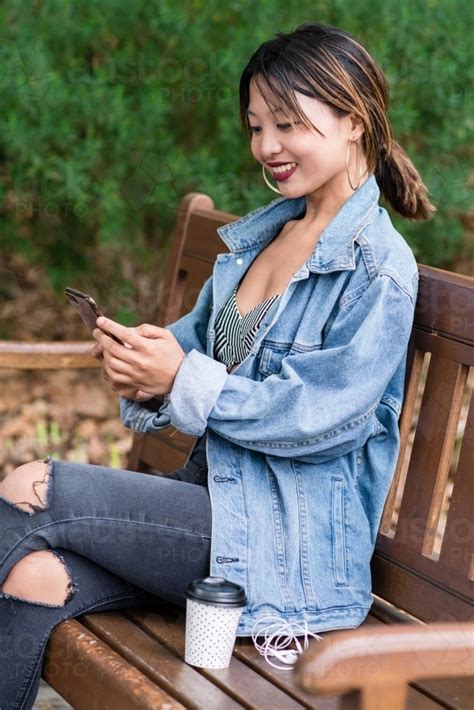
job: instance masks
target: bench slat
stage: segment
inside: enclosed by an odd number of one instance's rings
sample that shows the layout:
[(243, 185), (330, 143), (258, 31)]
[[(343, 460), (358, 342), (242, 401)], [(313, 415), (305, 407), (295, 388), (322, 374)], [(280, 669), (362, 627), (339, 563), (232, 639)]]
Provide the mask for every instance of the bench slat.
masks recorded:
[(447, 516), (445, 532), (441, 548), (439, 561), (449, 569), (458, 568), (470, 581), (474, 581), (474, 559), (472, 525), (472, 511), (473, 507), (472, 496), (474, 489), (474, 396), (472, 396), (465, 426), (464, 436), (461, 446), (456, 474), (459, 483), (454, 487)]
[(100, 362), (90, 354), (93, 343), (92, 341), (34, 342), (12, 341), (0, 341), (0, 368), (23, 369), (95, 369), (100, 367)]
[(461, 410), (463, 392), (467, 380), (468, 368), (458, 363), (433, 354), (430, 360), (414, 443), (399, 513), (395, 538), (398, 543), (401, 539), (407, 548), (424, 555), (432, 554), (453, 452), (458, 422)]
[(86, 615), (83, 621), (95, 635), (118, 652), (131, 664), (136, 667), (153, 682), (157, 684), (187, 707), (192, 706), (202, 707), (211, 710), (235, 710), (241, 706), (227, 694), (210, 682), (194, 668), (184, 663), (162, 643), (145, 632), (128, 618), (117, 612), (105, 612)]
[[(217, 670), (207, 669), (199, 669), (200, 673), (229, 693), (239, 702), (239, 706), (249, 707), (259, 709), (263, 707), (280, 708), (291, 710), (304, 707), (314, 707), (314, 705), (302, 704), (281, 689), (266, 681), (262, 676), (240, 660), (234, 652), (229, 668)], [(182, 610), (167, 605), (158, 613), (141, 613), (141, 609), (126, 611), (126, 615), (154, 638), (165, 644), (179, 659), (184, 659), (184, 619)]]
[(123, 657), (110, 648), (74, 618), (61, 623), (53, 632), (47, 646), (43, 671), (43, 678), (77, 710), (90, 710), (92, 697), (94, 708), (113, 708), (113, 710), (139, 710), (165, 707), (169, 710), (183, 710), (184, 706), (153, 683), (136, 668), (125, 661)]
[[(453, 594), (451, 587), (442, 584), (436, 580), (437, 573), (436, 562), (412, 552), (407, 551), (403, 545), (399, 545), (386, 536), (383, 541), (379, 541), (378, 548), (371, 561), (371, 571), (373, 592), (382, 596), (378, 590), (387, 588), (389, 584), (392, 591), (390, 601), (403, 610), (423, 621), (429, 623), (433, 620), (434, 610), (438, 610), (434, 620), (460, 620), (473, 621), (474, 617), (472, 601), (472, 597)], [(397, 562), (397, 558), (404, 556), (406, 565)], [(427, 579), (431, 580), (429, 586), (429, 593), (427, 589)]]
[(424, 352), (415, 347), (414, 336), (412, 332), (407, 358), (407, 379), (405, 388), (404, 401), (399, 423), (400, 439), (400, 449), (396, 467), (386, 501), (379, 528), (379, 534), (386, 535), (390, 533), (397, 499), (397, 494), (406, 466), (406, 459), (415, 411), (417, 404), (417, 396), (420, 384), (423, 365), (425, 356)]
[(175, 469), (184, 467), (193, 444), (197, 438), (181, 432), (173, 427), (169, 427), (158, 433), (138, 436), (134, 434), (134, 443), (129, 457), (128, 468), (142, 472), (148, 469), (154, 469), (164, 473), (168, 473)]
[(441, 335), (449, 338), (474, 345), (473, 324), (473, 281), (472, 277), (441, 269), (419, 264), (419, 287), (414, 320), (416, 325), (423, 327), (429, 332), (436, 331)]
[(423, 350), (464, 364), (470, 366), (474, 366), (474, 350), (471, 344), (461, 343), (444, 337), (437, 333), (426, 332), (415, 328), (414, 333), (417, 346)]

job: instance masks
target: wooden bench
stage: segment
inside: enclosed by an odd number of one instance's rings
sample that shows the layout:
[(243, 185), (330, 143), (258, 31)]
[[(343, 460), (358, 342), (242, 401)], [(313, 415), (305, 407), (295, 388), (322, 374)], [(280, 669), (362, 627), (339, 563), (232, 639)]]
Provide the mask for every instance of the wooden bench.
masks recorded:
[[(366, 620), (358, 629), (323, 632), (324, 641), (312, 643), (293, 671), (274, 670), (255, 650), (249, 638), (237, 640), (230, 668), (216, 671), (192, 668), (183, 662), (184, 610), (158, 601), (154, 609), (88, 614), (58, 625), (48, 643), (43, 675), (47, 682), (77, 709), (141, 710), (145, 708), (295, 708), (387, 710), (474, 707), (474, 621), (473, 617), (474, 543), (473, 500), (474, 474), (474, 396), (470, 402), (452, 484), (448, 478), (463, 400), (467, 398), (474, 369), (474, 278), (420, 265), (420, 285), (414, 326), (410, 343), (404, 403), (400, 420), (401, 452), (383, 514), (372, 561), (373, 606)], [(191, 192), (182, 200), (170, 251), (162, 302), (155, 322), (163, 327), (191, 309), (204, 282), (211, 272), (217, 254), (226, 250), (215, 229), (237, 217), (216, 210), (209, 196)], [(0, 345), (0, 368), (88, 368), (100, 366), (88, 353), (92, 343), (19, 343), (2, 341)], [(154, 474), (184, 466), (195, 439), (170, 427), (155, 435), (135, 434), (128, 464), (130, 469)], [(452, 485), (451, 497), (442, 535), (437, 534), (444, 500)], [(420, 408), (418, 392), (424, 386)]]

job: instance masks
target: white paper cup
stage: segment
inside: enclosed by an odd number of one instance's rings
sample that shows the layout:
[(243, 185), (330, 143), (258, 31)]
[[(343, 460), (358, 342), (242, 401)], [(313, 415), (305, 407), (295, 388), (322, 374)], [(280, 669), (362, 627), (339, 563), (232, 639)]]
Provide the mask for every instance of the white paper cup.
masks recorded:
[(246, 603), (245, 592), (242, 587), (219, 577), (208, 577), (203, 579), (192, 582), (186, 591), (185, 662), (193, 666), (216, 669), (229, 667), (235, 642), (238, 623), (243, 609)]

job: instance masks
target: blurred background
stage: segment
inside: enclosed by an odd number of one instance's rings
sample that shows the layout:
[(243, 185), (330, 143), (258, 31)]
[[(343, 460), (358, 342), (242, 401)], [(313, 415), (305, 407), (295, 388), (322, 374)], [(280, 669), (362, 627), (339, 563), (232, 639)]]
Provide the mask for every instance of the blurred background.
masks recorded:
[[(35, 340), (89, 339), (87, 331), (64, 297), (63, 288), (68, 285), (93, 294), (108, 315), (127, 325), (153, 321), (159, 301), (171, 230), (182, 195), (192, 190), (208, 193), (218, 208), (239, 216), (276, 197), (264, 184), (238, 120), (238, 84), (241, 71), (259, 44), (281, 31), (289, 31), (312, 19), (342, 27), (363, 43), (383, 68), (391, 88), (390, 116), (396, 140), (404, 146), (426, 183), (439, 213), (428, 223), (411, 223), (390, 212), (395, 226), (410, 243), (418, 262), (468, 274), (474, 274), (473, 148), (472, 39), (472, 9), (469, 0), (425, 0), (421, 1), (275, 0), (217, 2), (213, 0), (102, 0), (101, 4), (83, 0), (5, 0), (0, 8), (0, 339)], [(117, 397), (108, 391), (97, 372), (0, 372), (0, 469), (6, 472), (19, 463), (47, 455), (115, 466), (123, 465), (131, 434), (119, 424)]]

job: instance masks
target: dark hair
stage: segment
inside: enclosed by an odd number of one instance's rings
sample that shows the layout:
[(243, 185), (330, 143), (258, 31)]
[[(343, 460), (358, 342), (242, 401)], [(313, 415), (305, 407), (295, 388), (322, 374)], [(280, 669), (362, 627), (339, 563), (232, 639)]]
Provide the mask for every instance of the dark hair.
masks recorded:
[(352, 113), (362, 121), (364, 128), (362, 142), (369, 173), (374, 173), (381, 192), (396, 212), (413, 221), (429, 219), (438, 210), (429, 201), (427, 188), (406, 152), (393, 138), (392, 129), (387, 115), (389, 100), (388, 84), (381, 68), (362, 45), (348, 33), (336, 27), (316, 22), (305, 22), (290, 33), (278, 32), (275, 37), (263, 43), (251, 57), (241, 76), (239, 90), (241, 123), (249, 139), (251, 135), (247, 112), (250, 95), (250, 80), (254, 79), (256, 86), (272, 110), (284, 107), (286, 112), (309, 128), (315, 128), (301, 109), (294, 94), (295, 90), (307, 96), (315, 98), (327, 105), (338, 118)]

